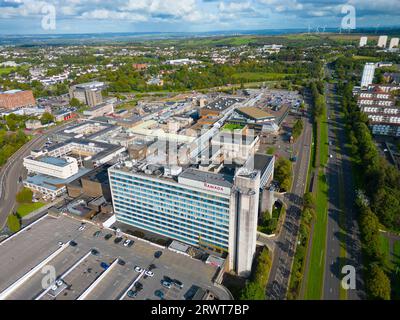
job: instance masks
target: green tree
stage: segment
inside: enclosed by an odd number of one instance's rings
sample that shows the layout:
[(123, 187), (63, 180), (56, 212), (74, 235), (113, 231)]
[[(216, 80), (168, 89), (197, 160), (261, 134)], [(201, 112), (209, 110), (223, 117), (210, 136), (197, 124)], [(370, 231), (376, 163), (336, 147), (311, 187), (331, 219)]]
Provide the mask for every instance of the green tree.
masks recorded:
[(294, 139), (296, 139), (302, 134), (303, 128), (303, 121), (300, 119), (298, 119), (295, 123), (293, 129), (292, 135)]
[(304, 194), (303, 201), (304, 208), (308, 208), (311, 209), (315, 208), (315, 199), (312, 193), (308, 192)]
[(291, 185), (292, 171), (292, 165), (290, 161), (288, 159), (284, 158), (280, 158), (276, 163), (274, 175), (276, 180), (279, 184), (282, 189), (286, 191), (289, 191)]
[(366, 288), (370, 298), (376, 300), (390, 300), (391, 289), (390, 280), (382, 269), (382, 268), (375, 264), (373, 264), (369, 269), (368, 274), (366, 278)]
[(44, 125), (54, 122), (55, 117), (50, 113), (49, 112), (45, 112), (42, 116), (40, 120), (43, 125)]
[(76, 98), (72, 98), (70, 101), (70, 106), (78, 108), (82, 106), (82, 103)]
[(265, 288), (260, 285), (259, 283), (253, 282), (248, 282), (245, 287), (240, 297), (240, 300), (265, 300)]

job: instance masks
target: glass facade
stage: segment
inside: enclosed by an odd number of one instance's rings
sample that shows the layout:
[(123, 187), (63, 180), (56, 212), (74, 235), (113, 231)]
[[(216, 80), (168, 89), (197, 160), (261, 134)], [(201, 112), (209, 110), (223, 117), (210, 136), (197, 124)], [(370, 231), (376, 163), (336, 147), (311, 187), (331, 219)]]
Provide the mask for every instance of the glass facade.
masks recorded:
[(127, 172), (111, 169), (109, 173), (115, 211), (117, 219), (122, 222), (190, 244), (197, 246), (207, 246), (227, 251), (229, 246), (229, 225), (230, 197), (214, 193), (203, 192), (199, 189), (183, 185), (173, 181), (168, 183), (166, 180), (132, 174)]

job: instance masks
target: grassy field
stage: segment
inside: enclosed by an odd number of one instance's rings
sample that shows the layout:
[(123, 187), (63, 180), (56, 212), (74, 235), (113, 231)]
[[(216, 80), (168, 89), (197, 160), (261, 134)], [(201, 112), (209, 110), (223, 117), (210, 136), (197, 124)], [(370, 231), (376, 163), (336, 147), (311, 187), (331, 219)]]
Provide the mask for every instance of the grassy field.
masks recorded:
[(393, 246), (392, 267), (393, 265), (392, 273), (393, 271), (394, 280), (392, 283), (392, 295), (394, 299), (399, 300), (400, 300), (400, 241), (396, 241)]
[(321, 125), (320, 132), (320, 166), (325, 167), (328, 161), (329, 154), (328, 134), (328, 130), (327, 115), (325, 111), (320, 121), (320, 127)]
[(25, 204), (20, 204), (18, 207), (17, 212), (21, 218), (40, 208), (44, 206), (46, 204), (39, 202), (35, 203)]
[(378, 62), (380, 59), (376, 57), (364, 56), (357, 55), (353, 56), (353, 59), (356, 60), (367, 60), (373, 62)]
[(237, 124), (225, 124), (222, 128), (222, 130), (230, 131), (239, 130), (243, 129), (244, 127), (243, 125)]
[(306, 286), (304, 298), (310, 300), (321, 299), (325, 264), (326, 233), (328, 201), (328, 188), (327, 179), (323, 169), (328, 160), (328, 132), (327, 113), (325, 109), (319, 123), (320, 126), (318, 144), (318, 151), (315, 153), (319, 154), (320, 166), (318, 170), (318, 180), (316, 194), (316, 216), (312, 241), (308, 274), (306, 276)]
[(20, 222), (17, 216), (13, 215), (9, 215), (7, 221), (7, 225), (10, 231), (15, 232), (19, 231), (21, 226), (20, 227)]
[(305, 299), (310, 300), (317, 300), (321, 298), (322, 292), (322, 286), (324, 273), (325, 261), (326, 230), (327, 216), (327, 196), (328, 188), (326, 176), (321, 170), (318, 177), (318, 183), (316, 199), (316, 220), (314, 226), (314, 230), (310, 260), (310, 266), (308, 271), (305, 294)]
[(276, 73), (272, 73), (252, 72), (246, 72), (242, 73), (237, 73), (233, 75), (233, 78), (238, 79), (242, 79), (245, 81), (251, 82), (258, 81), (270, 81), (285, 80), (291, 77), (292, 76), (296, 76), (296, 74)]
[(384, 259), (387, 266), (388, 267), (390, 268), (391, 263), (390, 262), (390, 247), (388, 238), (384, 237), (386, 236), (381, 235), (380, 240), (380, 252), (384, 255)]

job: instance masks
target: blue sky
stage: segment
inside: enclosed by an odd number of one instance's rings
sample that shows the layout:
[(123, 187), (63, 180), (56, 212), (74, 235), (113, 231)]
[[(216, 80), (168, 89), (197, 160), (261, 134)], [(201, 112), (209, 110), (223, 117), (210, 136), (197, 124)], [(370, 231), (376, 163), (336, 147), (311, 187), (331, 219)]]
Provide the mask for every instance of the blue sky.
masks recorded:
[[(339, 28), (344, 15), (341, 11), (344, 4), (355, 6), (357, 27), (400, 25), (400, 0), (240, 0), (114, 0), (110, 1), (94, 0), (0, 0), (0, 34), (78, 33), (109, 32), (189, 32), (225, 30), (282, 29), (293, 28), (305, 28), (328, 27)], [(42, 23), (49, 9), (55, 8), (56, 23), (54, 31), (44, 28)]]

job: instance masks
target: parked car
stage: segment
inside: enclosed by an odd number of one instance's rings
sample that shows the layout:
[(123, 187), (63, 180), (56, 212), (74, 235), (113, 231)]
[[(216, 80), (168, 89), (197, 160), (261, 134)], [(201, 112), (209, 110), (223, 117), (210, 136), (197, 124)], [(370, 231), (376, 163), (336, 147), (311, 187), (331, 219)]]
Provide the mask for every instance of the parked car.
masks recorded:
[(159, 297), (160, 299), (164, 299), (164, 293), (162, 291), (158, 290), (155, 291), (155, 296)]
[(155, 251), (154, 257), (157, 259), (161, 257), (162, 253), (162, 251), (157, 251), (156, 253)]
[(77, 246), (77, 243), (75, 241), (71, 240), (69, 244), (71, 244), (69, 245), (73, 247)]
[(120, 259), (119, 258), (118, 263), (119, 265), (124, 266), (126, 263), (124, 260)]
[(144, 288), (143, 287), (142, 283), (138, 282), (136, 282), (134, 286), (135, 286), (137, 292), (138, 291), (139, 292), (140, 291)]
[(115, 244), (119, 244), (123, 239), (122, 237), (117, 237), (114, 241)]
[(59, 241), (58, 244), (60, 247), (64, 245), (65, 244), (61, 241)]
[(99, 231), (97, 231), (93, 234), (93, 238), (94, 236), (95, 238), (100, 237), (101, 233), (100, 229)]
[(100, 254), (98, 250), (94, 249), (92, 249), (91, 252), (92, 255), (99, 256), (99, 254)]
[(179, 288), (182, 289), (184, 286), (182, 282), (176, 279), (174, 279), (173, 282), (174, 285)]
[(130, 290), (129, 290), (127, 294), (129, 296), (127, 297), (134, 298), (136, 297), (138, 293), (136, 291)]
[(103, 269), (107, 270), (110, 266), (110, 265), (104, 262), (100, 262), (102, 263), (100, 264)]
[(85, 227), (85, 225), (81, 225), (78, 230), (81, 231), (85, 230), (86, 225)]
[(152, 264), (148, 267), (149, 272), (150, 271), (152, 271), (152, 270), (157, 268), (156, 265)]
[(131, 240), (129, 239), (128, 239), (124, 241), (123, 245), (126, 247), (127, 247), (131, 244)]
[(112, 238), (112, 234), (108, 234), (103, 238), (106, 240), (110, 240), (108, 239)]
[(153, 277), (154, 275), (155, 274), (151, 271), (147, 270), (146, 272), (145, 270), (145, 275), (149, 277)]
[(139, 273), (143, 272), (143, 269), (138, 266), (135, 266), (134, 270)]
[(163, 286), (168, 289), (170, 289), (172, 285), (171, 282), (163, 280), (161, 282), (162, 286)]

